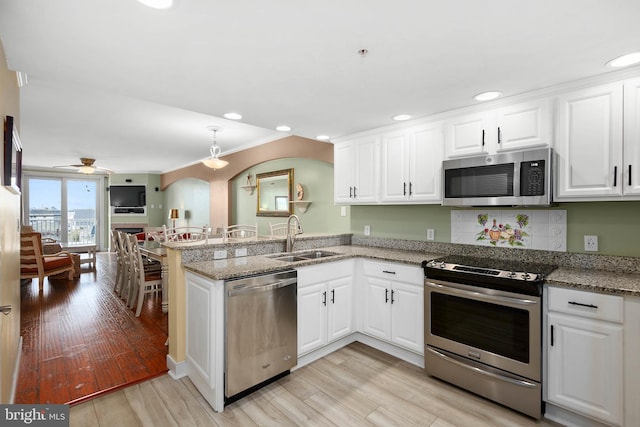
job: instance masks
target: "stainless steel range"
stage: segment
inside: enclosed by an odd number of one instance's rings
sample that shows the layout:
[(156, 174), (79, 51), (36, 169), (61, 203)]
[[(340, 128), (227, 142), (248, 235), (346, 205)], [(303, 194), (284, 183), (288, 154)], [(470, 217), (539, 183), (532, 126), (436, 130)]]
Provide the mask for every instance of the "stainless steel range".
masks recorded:
[(425, 369), (427, 373), (538, 419), (542, 416), (541, 367), (541, 331), (542, 315), (541, 302), (543, 278), (553, 270), (554, 266), (458, 256), (450, 256), (442, 259), (422, 262), (425, 273)]

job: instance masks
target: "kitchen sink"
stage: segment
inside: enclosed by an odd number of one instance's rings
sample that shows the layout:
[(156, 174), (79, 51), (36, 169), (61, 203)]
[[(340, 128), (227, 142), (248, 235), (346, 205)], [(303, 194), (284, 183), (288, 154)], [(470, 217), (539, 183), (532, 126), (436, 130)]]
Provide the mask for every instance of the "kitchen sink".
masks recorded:
[(314, 259), (318, 259), (340, 255), (342, 254), (334, 252), (319, 250), (312, 250), (286, 255), (279, 255), (270, 257), (270, 258), (286, 262), (295, 262), (306, 261)]
[(284, 255), (286, 256), (269, 257), (271, 258), (282, 261), (287, 262), (291, 262), (304, 261), (309, 259), (307, 258), (291, 255)]

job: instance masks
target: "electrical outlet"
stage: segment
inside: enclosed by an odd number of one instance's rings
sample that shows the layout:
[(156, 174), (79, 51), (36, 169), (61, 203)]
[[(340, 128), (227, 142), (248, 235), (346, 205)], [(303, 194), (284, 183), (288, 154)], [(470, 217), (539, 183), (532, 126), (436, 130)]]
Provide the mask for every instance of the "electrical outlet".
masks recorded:
[(235, 249), (235, 257), (246, 257), (247, 255), (247, 248), (239, 248)]
[(214, 253), (214, 260), (222, 259), (226, 259), (227, 257), (227, 251), (225, 250), (215, 250)]
[(430, 241), (434, 241), (435, 239), (435, 233), (434, 229), (427, 229), (427, 240)]
[(341, 209), (340, 214), (342, 217), (346, 217), (347, 213), (346, 208), (346, 206), (342, 206)]
[(587, 251), (592, 251), (597, 252), (598, 250), (598, 236), (596, 235), (584, 235), (584, 250)]
[(364, 228), (364, 235), (366, 236), (370, 236), (371, 230), (370, 225), (365, 225)]

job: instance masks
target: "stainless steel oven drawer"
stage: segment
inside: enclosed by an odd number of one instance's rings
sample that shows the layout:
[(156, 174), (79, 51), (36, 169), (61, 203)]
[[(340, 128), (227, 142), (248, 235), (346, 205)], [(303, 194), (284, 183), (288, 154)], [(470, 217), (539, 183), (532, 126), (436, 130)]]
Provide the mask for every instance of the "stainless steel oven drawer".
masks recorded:
[(428, 374), (436, 377), (535, 418), (540, 419), (542, 415), (542, 393), (541, 384), (519, 376), (472, 361), (442, 350), (432, 348), (428, 346), (425, 349), (425, 370)]

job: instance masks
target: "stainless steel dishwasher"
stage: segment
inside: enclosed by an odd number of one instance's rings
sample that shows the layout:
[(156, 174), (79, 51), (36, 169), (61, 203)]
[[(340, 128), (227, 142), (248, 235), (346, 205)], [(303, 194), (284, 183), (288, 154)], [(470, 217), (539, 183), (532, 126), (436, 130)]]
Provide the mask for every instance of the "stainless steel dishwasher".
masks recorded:
[(225, 282), (225, 398), (232, 401), (234, 396), (252, 391), (254, 387), (268, 380), (288, 373), (297, 363), (297, 271), (292, 270), (270, 274), (238, 279)]

